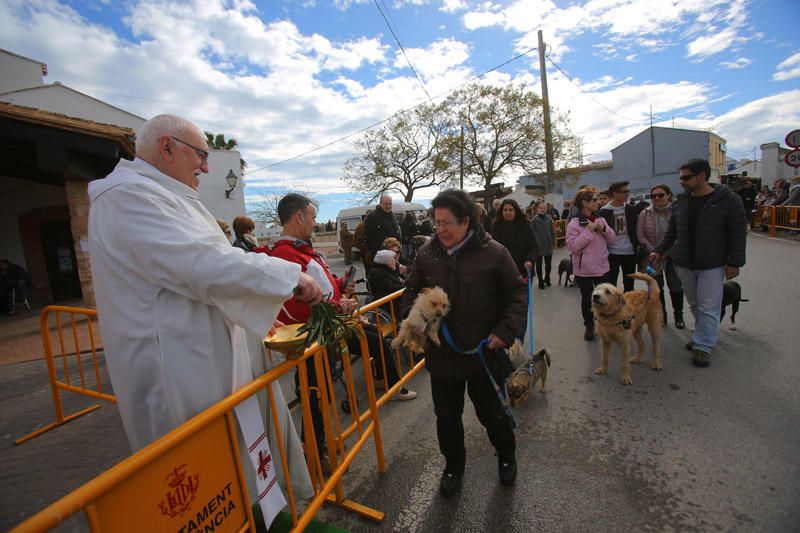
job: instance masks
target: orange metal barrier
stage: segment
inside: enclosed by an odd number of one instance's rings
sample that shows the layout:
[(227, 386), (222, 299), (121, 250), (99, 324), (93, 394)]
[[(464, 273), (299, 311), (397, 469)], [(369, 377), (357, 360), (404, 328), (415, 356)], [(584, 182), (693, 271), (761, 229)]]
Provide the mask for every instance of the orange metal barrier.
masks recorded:
[[(15, 441), (15, 445), (20, 444), (99, 408), (99, 403), (65, 417), (61, 401), (60, 391), (67, 391), (114, 403), (117, 403), (114, 396), (103, 392), (95, 342), (95, 330), (92, 323), (97, 320), (97, 311), (92, 309), (57, 306), (48, 306), (43, 309), (40, 316), (40, 326), (56, 418), (56, 422), (47, 425)], [(49, 320), (50, 314), (54, 314), (56, 330), (64, 380), (60, 380), (57, 373)], [(92, 371), (94, 388), (87, 386), (87, 376), (85, 375), (81, 355), (91, 353)], [(71, 331), (73, 351), (67, 352), (67, 344), (62, 326), (62, 315), (67, 315)], [(82, 352), (78, 316), (84, 317), (89, 349)], [(80, 385), (74, 384), (71, 377), (67, 357), (75, 354)]]
[(777, 236), (777, 230), (800, 231), (800, 206), (761, 206), (758, 211), (755, 218), (761, 225), (769, 227), (770, 232), (770, 236)]
[[(401, 289), (382, 298), (360, 308), (358, 314), (362, 316), (371, 315), (378, 331), (381, 342), (379, 343), (382, 368), (386, 369), (386, 355), (383, 346), (383, 338), (389, 336), (396, 336), (398, 331), (396, 310), (394, 304), (404, 293), (406, 289)], [(404, 370), (406, 366), (399, 349), (392, 354), (399, 378), (398, 382), (390, 387), (386, 378), (386, 371), (384, 371), (384, 381), (383, 386), (384, 392), (378, 400), (378, 407), (382, 407), (392, 395), (399, 391), (411, 378), (425, 366), (425, 359), (410, 351), (403, 350), (407, 355), (408, 370)], [(389, 305), (391, 319), (387, 322), (378, 311), (383, 305)]]
[[(50, 506), (19, 526), (14, 531), (45, 531), (83, 509), (92, 531), (153, 530), (191, 528), (189, 523), (168, 515), (164, 510), (167, 501), (200, 502), (197, 516), (219, 520), (215, 530), (245, 530), (254, 526), (240, 457), (232, 409), (248, 397), (266, 389), (273, 420), (271, 425), (281, 446), (280, 459), (295, 530), (301, 531), (325, 502), (377, 521), (382, 521), (385, 514), (346, 498), (340, 479), (370, 436), (374, 436), (379, 473), (386, 473), (378, 409), (425, 365), (424, 360), (408, 353), (408, 369), (404, 371), (403, 358), (397, 350), (393, 355), (400, 379), (392, 386), (384, 385), (385, 392), (378, 399), (372, 379), (365, 379), (366, 405), (363, 413), (359, 408), (359, 398), (350, 357), (342, 357), (343, 377), (349, 409), (349, 422), (340, 418), (329, 356), (324, 347), (313, 345), (299, 358), (284, 362), (152, 444)], [(61, 413), (59, 390), (68, 390), (114, 402), (114, 397), (102, 392), (90, 318), (97, 318), (97, 311), (53, 306), (42, 312), (42, 329), (58, 422), (19, 440), (24, 441), (100, 406), (96, 406), (66, 418)], [(299, 514), (288, 468), (287, 456), (271, 384), (296, 368), (299, 375), (302, 421), (306, 436), (303, 447), (315, 496), (303, 512)], [(70, 384), (67, 368), (67, 383), (56, 380), (47, 319), (48, 312), (70, 313), (76, 353), (80, 354), (75, 316), (85, 313), (90, 334), (97, 391), (88, 389), (81, 372), (81, 388)], [(397, 333), (394, 303), (405, 291), (400, 290), (359, 309), (358, 315), (373, 314), (380, 336)], [(332, 471), (326, 479), (311, 417), (310, 402), (319, 402)], [(385, 366), (386, 353), (370, 354), (365, 334), (359, 340), (365, 377), (373, 376), (372, 363), (378, 355)], [(317, 386), (309, 387), (308, 371), (305, 362), (312, 357)], [(387, 303), (390, 307), (390, 321), (381, 318), (376, 310)], [(56, 314), (59, 343), (66, 358), (60, 319)], [(194, 475), (212, 480), (198, 488)], [(213, 514), (219, 498), (227, 511)], [(177, 493), (166, 493), (169, 484)]]
[[(327, 479), (322, 470), (309, 408), (312, 390), (320, 398), (335, 399), (327, 351), (315, 344), (296, 359), (282, 363), (169, 433), (48, 507), (14, 529), (14, 533), (45, 531), (54, 527), (82, 509), (92, 531), (189, 531), (193, 530), (236, 531), (255, 530), (247, 486), (239, 453), (233, 409), (247, 398), (265, 390), (272, 415), (271, 427), (276, 433), (279, 457), (295, 531), (303, 531), (323, 503), (330, 503), (377, 521), (383, 520), (385, 514), (345, 498), (341, 479), (370, 436), (374, 436), (379, 473), (386, 471), (375, 390), (371, 380), (365, 380), (368, 408), (361, 414), (354, 399), (351, 411), (353, 422), (348, 428), (342, 428), (336, 409), (331, 410), (327, 401), (320, 401), (326, 439), (333, 469)], [(303, 511), (299, 513), (288, 465), (288, 455), (271, 385), (296, 367), (299, 375), (303, 424), (307, 435), (304, 449), (315, 495)], [(318, 386), (310, 389), (305, 360), (313, 358)], [(345, 362), (345, 375), (352, 393), (352, 367)], [(370, 358), (363, 356), (364, 374), (371, 375)], [(366, 337), (361, 335), (361, 348), (367, 353)], [(348, 446), (347, 439), (357, 431), (358, 437)]]
[(562, 246), (566, 241), (566, 231), (568, 220), (554, 220), (555, 238), (555, 243), (556, 247)]

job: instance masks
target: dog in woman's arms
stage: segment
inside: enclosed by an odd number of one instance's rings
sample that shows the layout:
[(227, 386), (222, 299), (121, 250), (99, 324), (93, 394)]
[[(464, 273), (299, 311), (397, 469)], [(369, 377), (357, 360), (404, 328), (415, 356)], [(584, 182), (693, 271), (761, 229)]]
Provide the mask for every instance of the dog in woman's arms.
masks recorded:
[(449, 299), (446, 292), (438, 286), (431, 288), (425, 288), (420, 291), (407, 317), (402, 323), (397, 337), (391, 342), (391, 347), (395, 350), (402, 346), (416, 353), (423, 353), (428, 339), (437, 346), (441, 345), (438, 334), (442, 319), (446, 316), (450, 309)]
[(537, 382), (540, 381), (540, 391), (544, 392), (548, 369), (551, 364), (551, 357), (549, 353), (546, 349), (542, 349), (519, 367), (509, 377), (506, 384), (510, 405), (514, 406), (526, 400)]

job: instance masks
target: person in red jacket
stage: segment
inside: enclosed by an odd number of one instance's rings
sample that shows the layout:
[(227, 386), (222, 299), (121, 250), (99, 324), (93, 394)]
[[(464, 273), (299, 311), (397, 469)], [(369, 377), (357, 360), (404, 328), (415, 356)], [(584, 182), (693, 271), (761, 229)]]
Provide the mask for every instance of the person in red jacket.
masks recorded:
[[(336, 305), (340, 313), (351, 313), (357, 308), (357, 300), (343, 296), (352, 290), (352, 286), (346, 287), (343, 279), (333, 275), (324, 256), (315, 250), (310, 242), (315, 227), (317, 209), (312, 200), (302, 195), (291, 193), (282, 198), (278, 205), (278, 215), (284, 234), (271, 242), (270, 255), (301, 265), (303, 271), (318, 283), (327, 300)], [(278, 319), (285, 324), (305, 323), (310, 315), (310, 306), (297, 298), (293, 298), (285, 302)], [(325, 449), (324, 429), (321, 412), (317, 404), (313, 403), (311, 407), (312, 419), (321, 457), (326, 458)], [(386, 373), (381, 367), (380, 357), (375, 356), (377, 379), (382, 381), (384, 373), (390, 386), (399, 380), (392, 357), (386, 357)], [(363, 324), (370, 353), (376, 355), (380, 353), (380, 338), (375, 327), (369, 324)], [(402, 387), (391, 399), (396, 400), (411, 400), (417, 397), (417, 393)], [(309, 370), (309, 386), (315, 386), (316, 378), (312, 360), (308, 358), (307, 363)], [(360, 353), (360, 344), (358, 338), (347, 343), (351, 353)], [(384, 341), (384, 353), (390, 354), (391, 350), (388, 341)], [(295, 375), (296, 392), (299, 398), (299, 377)], [(255, 251), (266, 251), (261, 248)]]

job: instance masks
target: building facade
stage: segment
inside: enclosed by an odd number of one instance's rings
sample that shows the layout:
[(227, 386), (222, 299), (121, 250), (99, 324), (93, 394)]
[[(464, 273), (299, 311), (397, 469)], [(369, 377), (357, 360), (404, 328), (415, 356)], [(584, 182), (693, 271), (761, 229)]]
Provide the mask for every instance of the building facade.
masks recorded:
[[(0, 142), (4, 148), (0, 155), (0, 256), (24, 267), (31, 275), (36, 288), (30, 294), (35, 299), (46, 302), (83, 298), (88, 305), (93, 305), (93, 293), (86, 244), (88, 220), (88, 182), (107, 175), (121, 157), (134, 158), (135, 132), (146, 120), (60, 83), (44, 84), (47, 66), (43, 63), (0, 49)], [(244, 188), (238, 151), (210, 150), (208, 174), (201, 177), (200, 200), (217, 217), (231, 223), (233, 218), (245, 213)], [(231, 173), (237, 177), (235, 185), (230, 192), (226, 177)]]

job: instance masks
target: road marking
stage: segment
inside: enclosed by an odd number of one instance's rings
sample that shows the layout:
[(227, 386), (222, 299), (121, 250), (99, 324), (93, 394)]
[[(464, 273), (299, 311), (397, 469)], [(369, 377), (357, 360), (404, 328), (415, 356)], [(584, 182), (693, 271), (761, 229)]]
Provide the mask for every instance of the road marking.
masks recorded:
[(438, 492), (439, 479), (441, 475), (441, 468), (436, 461), (428, 461), (414, 486), (407, 497), (407, 503), (390, 528), (394, 532), (405, 532), (414, 533), (421, 530), (422, 524)]

